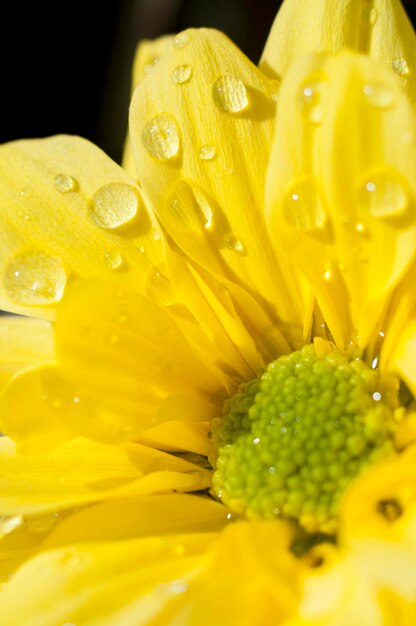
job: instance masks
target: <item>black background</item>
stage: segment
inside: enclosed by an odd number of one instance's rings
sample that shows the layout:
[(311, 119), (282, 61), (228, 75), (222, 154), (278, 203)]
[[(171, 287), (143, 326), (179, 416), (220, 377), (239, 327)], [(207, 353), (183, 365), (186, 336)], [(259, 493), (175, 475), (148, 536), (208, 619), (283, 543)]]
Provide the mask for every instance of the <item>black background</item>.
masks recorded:
[[(39, 137), (59, 133), (79, 134), (96, 142), (115, 159), (119, 160), (126, 126), (131, 61), (136, 41), (145, 37), (152, 38), (166, 32), (176, 32), (190, 26), (209, 26), (219, 28), (228, 34), (253, 61), (257, 62), (275, 14), (281, 3), (277, 0), (143, 0), (110, 0), (103, 2), (73, 0), (69, 2), (42, 3), (38, 2), (15, 3), (0, 2), (0, 21), (2, 34), (0, 38), (0, 142), (25, 137)], [(415, 0), (402, 2), (414, 23), (416, 14)]]

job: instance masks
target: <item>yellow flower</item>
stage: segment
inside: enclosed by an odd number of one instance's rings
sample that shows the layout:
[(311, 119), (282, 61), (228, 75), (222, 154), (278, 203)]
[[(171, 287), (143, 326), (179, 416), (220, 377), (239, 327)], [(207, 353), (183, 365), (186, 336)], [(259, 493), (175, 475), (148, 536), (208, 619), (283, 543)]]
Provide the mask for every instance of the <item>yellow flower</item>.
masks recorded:
[(1, 308), (29, 317), (1, 318), (0, 421), (6, 436), (0, 440), (0, 568), (3, 622), (8, 626), (115, 625), (367, 626), (413, 624), (416, 616), (416, 468), (415, 279), (416, 207), (415, 37), (398, 0), (287, 0), (275, 22), (258, 69), (218, 31), (193, 30), (140, 46), (134, 69), (134, 92), (123, 169), (86, 141), (74, 136), (15, 142), (0, 147)]

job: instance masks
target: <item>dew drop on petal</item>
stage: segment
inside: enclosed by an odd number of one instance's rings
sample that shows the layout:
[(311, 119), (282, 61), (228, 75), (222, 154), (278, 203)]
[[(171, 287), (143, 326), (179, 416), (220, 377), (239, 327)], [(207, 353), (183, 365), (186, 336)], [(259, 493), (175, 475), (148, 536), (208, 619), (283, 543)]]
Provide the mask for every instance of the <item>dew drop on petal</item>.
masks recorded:
[(202, 160), (210, 161), (211, 160), (215, 157), (217, 152), (215, 146), (207, 144), (201, 147), (199, 153), (199, 158)]
[(192, 66), (187, 64), (183, 65), (179, 65), (174, 68), (171, 74), (172, 79), (175, 83), (180, 84), (187, 83), (185, 82), (189, 81), (192, 75)]
[(357, 222), (355, 226), (355, 230), (358, 234), (363, 235), (365, 235), (367, 232), (366, 225), (361, 222)]
[(154, 302), (162, 306), (168, 306), (174, 304), (177, 300), (170, 281), (159, 266), (154, 266), (150, 271), (146, 279), (145, 290), (148, 297)]
[(62, 298), (67, 279), (67, 275), (61, 261), (58, 257), (49, 255), (42, 251), (34, 251), (21, 254), (13, 258), (6, 266), (3, 276), (3, 283), (7, 294), (11, 301), (21, 305), (32, 306), (45, 306), (56, 303)]
[(385, 109), (392, 107), (395, 103), (396, 99), (395, 95), (391, 88), (381, 83), (373, 84), (369, 83), (364, 85), (363, 92), (367, 99), (370, 104), (376, 108)]
[(381, 219), (394, 217), (402, 215), (406, 210), (410, 202), (410, 198), (405, 183), (398, 172), (390, 171), (385, 170), (374, 173), (365, 177), (364, 182), (359, 185), (359, 204), (361, 209), (375, 218)]
[(230, 113), (238, 113), (244, 110), (248, 105), (248, 97), (246, 88), (243, 82), (238, 78), (228, 75), (223, 75), (216, 80), (212, 89), (212, 95), (214, 103), (219, 110)]
[(122, 266), (123, 262), (123, 258), (121, 254), (118, 250), (113, 250), (115, 251), (109, 251), (104, 254), (104, 259), (108, 267), (112, 270), (116, 270), (120, 268)]
[(408, 65), (406, 59), (402, 57), (395, 57), (392, 62), (392, 67), (395, 72), (400, 76), (407, 76), (410, 74), (410, 70)]
[(160, 58), (156, 57), (149, 63), (145, 64), (143, 70), (145, 74), (150, 74), (155, 68), (159, 61), (159, 59)]
[(173, 42), (173, 47), (176, 49), (181, 49), (185, 47), (189, 44), (190, 40), (190, 34), (186, 32), (182, 32), (175, 36)]
[(136, 215), (141, 201), (137, 190), (131, 185), (120, 183), (109, 183), (99, 188), (91, 199), (90, 208), (90, 214), (92, 218), (100, 227), (108, 229), (113, 229), (121, 226), (133, 219)]
[(319, 124), (322, 122), (323, 112), (323, 100), (326, 88), (326, 82), (321, 80), (319, 81), (311, 81), (304, 84), (301, 89), (299, 97), (299, 102), (302, 113), (312, 124)]
[(177, 156), (180, 150), (180, 142), (178, 126), (172, 116), (165, 114), (159, 114), (148, 121), (145, 125), (142, 132), (142, 141), (145, 148), (152, 157), (160, 161), (167, 161)]
[(152, 230), (150, 236), (153, 241), (160, 241), (161, 239), (161, 235), (160, 231), (155, 228), (153, 229)]
[(202, 190), (193, 183), (186, 181), (179, 181), (175, 186), (168, 198), (166, 204), (166, 210), (164, 220), (167, 226), (172, 228), (188, 232), (194, 231), (199, 231), (201, 228), (210, 229), (213, 224), (214, 214), (213, 209), (208, 199)]
[(296, 181), (291, 185), (286, 192), (283, 202), (282, 208), (284, 217), (289, 225), (298, 230), (308, 232), (321, 229), (325, 226), (326, 216), (322, 202), (313, 177), (309, 177)]
[(233, 251), (242, 255), (246, 255), (246, 249), (243, 242), (242, 241), (239, 237), (232, 233), (226, 237), (225, 244), (228, 249)]
[(59, 173), (55, 176), (54, 183), (56, 188), (59, 192), (64, 194), (76, 190), (77, 184), (74, 178), (66, 174)]

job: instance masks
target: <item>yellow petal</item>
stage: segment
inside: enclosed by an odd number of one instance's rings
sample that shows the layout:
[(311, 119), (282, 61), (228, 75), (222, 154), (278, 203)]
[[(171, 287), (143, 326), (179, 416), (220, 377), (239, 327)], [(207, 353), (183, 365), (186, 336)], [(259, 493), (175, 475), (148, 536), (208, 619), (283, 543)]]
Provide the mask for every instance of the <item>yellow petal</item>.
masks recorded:
[(28, 367), (45, 362), (53, 362), (55, 357), (52, 328), (49, 322), (45, 321), (13, 316), (0, 317), (0, 389), (17, 372)]
[(220, 530), (227, 522), (230, 513), (226, 507), (210, 498), (177, 493), (173, 494), (144, 496), (133, 498), (119, 499), (98, 504), (74, 513), (55, 526), (43, 544), (42, 549), (52, 549), (66, 544), (84, 542), (118, 541), (146, 536), (154, 536), (193, 532), (211, 532)]
[(389, 70), (361, 55), (343, 53), (334, 57), (312, 55), (302, 59), (293, 66), (282, 86), (275, 139), (268, 171), (266, 201), (272, 235), (308, 278), (337, 344), (342, 350), (349, 339), (358, 333), (362, 347), (368, 343), (393, 289), (411, 262), (416, 244), (416, 232), (414, 215), (416, 146), (413, 140), (416, 134), (413, 110)]
[(179, 535), (171, 537), (155, 537), (125, 541), (81, 544), (43, 553), (25, 564), (5, 587), (2, 596), (2, 618), (7, 626), (55, 626), (71, 622), (80, 626), (133, 626), (144, 626), (154, 622), (166, 605), (180, 601), (200, 562), (200, 555), (213, 539), (213, 535), (209, 533), (195, 533), (190, 535)]
[[(154, 68), (158, 62), (161, 56), (172, 40), (172, 36), (166, 35), (154, 40), (142, 40), (137, 47), (135, 54), (132, 71), (132, 76), (131, 93), (133, 93), (139, 82), (149, 74)], [(136, 170), (133, 153), (129, 136), (127, 136), (125, 144), (122, 162), (122, 166), (133, 179), (137, 178)]]
[(191, 422), (170, 421), (149, 429), (136, 440), (140, 443), (166, 451), (190, 451), (208, 457), (212, 450), (212, 441), (208, 438), (209, 428), (209, 422)]
[(181, 253), (215, 277), (228, 279), (266, 302), (275, 322), (282, 321), (302, 329), (305, 317), (304, 292), (292, 267), (272, 247), (265, 228), (263, 202), (265, 173), (273, 134), (275, 105), (275, 84), (267, 80), (225, 36), (219, 32), (204, 29), (186, 31), (177, 36), (172, 45), (161, 57), (153, 72), (141, 81), (134, 94), (130, 111), (130, 135), (135, 155), (139, 182), (161, 222)]
[(190, 491), (203, 489), (209, 486), (209, 473), (187, 461), (154, 449), (133, 443), (122, 446), (98, 444), (84, 439), (75, 439), (49, 452), (35, 456), (21, 456), (17, 454), (15, 444), (9, 439), (5, 437), (0, 439), (0, 466), (1, 482), (0, 509), (4, 515), (31, 515), (68, 508), (88, 503), (117, 498), (154, 493), (165, 493), (173, 490), (182, 491)]
[[(221, 381), (216, 372), (198, 358), (177, 325), (167, 312), (139, 295), (120, 288), (115, 284), (97, 281), (80, 281), (72, 285), (62, 303), (56, 327), (56, 338), (58, 369), (44, 368), (38, 371), (37, 388), (32, 384), (31, 395), (20, 393), (31, 380), (21, 377), (19, 388), (16, 379), (5, 391), (1, 400), (1, 413), (7, 432), (17, 440), (33, 444), (34, 432), (38, 431), (40, 438), (49, 418), (91, 438), (109, 442), (133, 440), (150, 428), (166, 421), (206, 421), (219, 413), (224, 392)], [(31, 419), (35, 410), (38, 417), (33, 428), (28, 423), (29, 439), (24, 423)]]
[(268, 76), (274, 78), (284, 76), (293, 62), (301, 55), (310, 52), (335, 52), (347, 48), (366, 53), (376, 60), (381, 61), (394, 70), (398, 79), (414, 104), (416, 104), (416, 82), (413, 74), (416, 69), (416, 38), (411, 24), (405, 13), (399, 0), (374, 0), (370, 3), (366, 0), (285, 0), (274, 22), (260, 62), (260, 68)]
[(0, 261), (3, 269), (0, 284), (0, 308), (29, 315), (50, 318), (54, 317), (56, 305), (63, 295), (66, 284), (75, 276), (113, 277), (121, 283), (132, 285), (143, 292), (152, 287), (154, 267), (163, 262), (163, 248), (161, 234), (147, 212), (139, 189), (126, 173), (95, 146), (78, 137), (59, 136), (47, 139), (15, 142), (0, 146), (0, 200), (2, 207), (0, 218)]

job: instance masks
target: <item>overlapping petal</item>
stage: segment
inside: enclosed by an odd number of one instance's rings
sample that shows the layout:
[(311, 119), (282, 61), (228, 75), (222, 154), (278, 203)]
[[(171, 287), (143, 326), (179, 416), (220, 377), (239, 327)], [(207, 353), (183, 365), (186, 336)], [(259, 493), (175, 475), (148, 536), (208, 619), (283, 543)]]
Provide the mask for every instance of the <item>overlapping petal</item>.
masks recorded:
[(317, 52), (335, 53), (343, 49), (352, 49), (366, 54), (372, 58), (382, 62), (392, 68), (413, 104), (416, 104), (416, 82), (410, 77), (416, 66), (416, 38), (411, 24), (399, 0), (286, 0), (279, 11), (266, 44), (260, 64), (260, 69), (268, 76), (276, 78), (285, 76), (291, 64), (304, 53)]
[(210, 483), (209, 472), (181, 458), (138, 444), (132, 443), (121, 446), (99, 444), (81, 438), (73, 440), (44, 454), (25, 456), (17, 455), (15, 443), (5, 437), (0, 440), (1, 487), (0, 506), (3, 515), (31, 515), (71, 508), (84, 504), (117, 498), (154, 493), (164, 493), (172, 491), (190, 491), (205, 489)]
[(268, 171), (266, 203), (273, 237), (304, 272), (310, 281), (330, 330), (341, 348), (357, 335), (362, 346), (366, 345), (374, 332), (393, 289), (410, 265), (414, 256), (416, 231), (414, 217), (416, 181), (413, 165), (416, 157), (414, 112), (390, 71), (363, 56), (345, 53), (332, 57), (314, 55), (301, 59), (290, 71), (282, 87), (275, 139)]
[(158, 294), (156, 268), (163, 272), (163, 241), (156, 222), (147, 211), (140, 190), (130, 177), (98, 148), (87, 141), (77, 137), (59, 136), (46, 139), (13, 142), (0, 147), (0, 200), (2, 207), (0, 219), (0, 259), (3, 269), (0, 285), (0, 306), (5, 310), (52, 319), (67, 284), (76, 277), (113, 277), (121, 284), (127, 284), (144, 293)]
[[(264, 179), (273, 132), (276, 101), (276, 85), (264, 77), (221, 33), (204, 29), (186, 31), (179, 35), (161, 57), (153, 71), (140, 82), (133, 97), (130, 116), (130, 135), (135, 155), (139, 182), (164, 228), (181, 253), (217, 280), (219, 290), (224, 282), (232, 282), (244, 289), (264, 307), (273, 322), (281, 321), (298, 328), (298, 343), (305, 323), (307, 297), (305, 288), (291, 265), (271, 245), (264, 221)], [(188, 306), (192, 309), (192, 293)]]
[(15, 374), (21, 370), (45, 362), (53, 362), (55, 358), (55, 352), (53, 338), (53, 330), (50, 323), (46, 321), (12, 316), (5, 316), (0, 318), (0, 389)]

